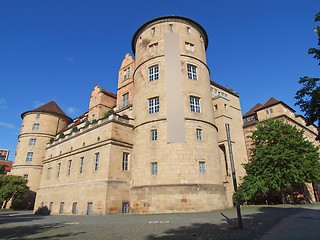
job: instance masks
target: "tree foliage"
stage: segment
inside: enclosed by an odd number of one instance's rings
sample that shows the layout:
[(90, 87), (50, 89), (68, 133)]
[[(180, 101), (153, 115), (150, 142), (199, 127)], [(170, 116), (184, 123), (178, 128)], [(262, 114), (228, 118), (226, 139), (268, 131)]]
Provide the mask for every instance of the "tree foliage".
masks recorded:
[(271, 191), (281, 193), (292, 189), (293, 185), (297, 183), (316, 182), (320, 181), (320, 158), (318, 148), (304, 138), (303, 131), (280, 120), (274, 119), (267, 120), (256, 125), (256, 130), (253, 131), (251, 138), (253, 142), (252, 155), (252, 161), (244, 165), (247, 174), (243, 179), (242, 183), (235, 194), (235, 199), (247, 201), (257, 196), (267, 196)]
[(18, 201), (22, 201), (25, 196), (26, 196), (28, 189), (27, 185), (27, 180), (20, 176), (8, 175), (0, 175), (0, 208), (1, 208), (3, 204), (3, 208), (6, 208), (7, 203), (12, 199), (17, 202)]
[(3, 164), (1, 165), (0, 166), (0, 174), (5, 174), (5, 170), (7, 166), (8, 165)]
[[(307, 125), (312, 124), (317, 121), (318, 127), (318, 135), (316, 139), (320, 141), (320, 78), (312, 78), (307, 76), (303, 76), (305, 77), (300, 78), (299, 82), (302, 86), (302, 88), (296, 92), (295, 99), (298, 101), (294, 104), (299, 106), (301, 110), (304, 114), (307, 121)], [(315, 27), (315, 31), (318, 37), (318, 48), (310, 48), (307, 53), (314, 56), (312, 57), (319, 61), (319, 66), (320, 64), (320, 26)], [(320, 22), (320, 12), (316, 14), (314, 21), (316, 22)]]

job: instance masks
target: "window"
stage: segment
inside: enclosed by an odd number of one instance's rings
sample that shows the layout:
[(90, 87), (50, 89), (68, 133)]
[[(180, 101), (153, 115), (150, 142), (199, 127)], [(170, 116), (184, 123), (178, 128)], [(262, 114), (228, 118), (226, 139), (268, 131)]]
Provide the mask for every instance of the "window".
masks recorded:
[(72, 164), (72, 160), (69, 160), (68, 165), (68, 170), (67, 175), (69, 176), (71, 173)]
[(52, 168), (53, 167), (48, 167), (47, 172), (47, 174), (46, 179), (50, 179)]
[(53, 202), (50, 202), (49, 205), (49, 211), (52, 212), (53, 206)]
[(64, 202), (60, 202), (59, 214), (62, 214), (64, 211)]
[(27, 180), (28, 178), (28, 174), (23, 174), (23, 178)]
[(150, 131), (151, 137), (151, 141), (156, 141), (157, 139), (157, 129), (153, 129)]
[(194, 44), (186, 42), (185, 43), (186, 50), (188, 50), (194, 52)]
[(130, 213), (130, 207), (129, 202), (122, 202), (122, 213), (125, 214)]
[(36, 115), (36, 119), (39, 119), (40, 117), (40, 113), (37, 113)]
[(193, 80), (197, 80), (197, 67), (193, 65), (189, 64), (187, 64), (187, 68), (188, 78)]
[(99, 166), (99, 156), (100, 154), (99, 153), (95, 153), (95, 160), (94, 171), (97, 171)]
[(80, 160), (80, 171), (79, 169), (80, 175), (83, 171), (84, 161), (84, 157), (81, 157)]
[(196, 132), (197, 140), (202, 141), (203, 137), (202, 136), (202, 129), (198, 128), (197, 127)]
[(129, 78), (130, 78), (130, 67), (126, 68), (128, 69), (124, 69), (123, 74), (123, 79), (125, 80)]
[(61, 163), (58, 163), (58, 166), (57, 177), (61, 176), (60, 175), (61, 167)]
[(33, 130), (38, 130), (39, 128), (39, 123), (34, 123), (32, 129)]
[(123, 108), (128, 106), (129, 104), (129, 93), (126, 93), (122, 95), (122, 106), (121, 107)]
[(149, 53), (152, 53), (157, 52), (158, 48), (158, 43), (156, 42), (157, 43), (150, 44), (149, 47)]
[(131, 71), (129, 66), (127, 69), (127, 78), (130, 78)]
[(158, 79), (159, 77), (159, 69), (158, 65), (154, 65), (154, 66), (149, 67), (149, 81), (153, 81)]
[(173, 24), (169, 24), (169, 31), (173, 31)]
[(273, 113), (273, 109), (271, 108), (270, 108), (266, 110), (266, 114), (270, 114)]
[(31, 162), (33, 158), (33, 152), (28, 152), (26, 158), (27, 163), (28, 162)]
[(157, 162), (152, 162), (151, 165), (151, 175), (157, 175), (158, 171), (158, 166)]
[(127, 78), (127, 72), (126, 68), (123, 72), (123, 79), (126, 80)]
[(92, 202), (88, 202), (87, 205), (87, 215), (92, 215), (93, 213), (93, 203)]
[(200, 112), (200, 99), (199, 97), (191, 96), (190, 97), (190, 108), (191, 112)]
[(124, 151), (123, 155), (122, 164), (122, 169), (123, 171), (127, 171), (129, 168), (129, 153), (125, 153)]
[(191, 31), (190, 27), (187, 27), (187, 31), (190, 35)]
[(206, 169), (205, 162), (203, 161), (199, 161), (199, 172), (200, 174), (204, 174)]
[(152, 27), (151, 30), (151, 34), (154, 35), (155, 33), (155, 27)]
[(230, 98), (228, 96), (228, 94), (225, 94), (227, 93), (221, 91), (217, 89), (211, 88), (211, 91), (212, 97), (221, 97), (226, 99)]
[(34, 146), (36, 143), (36, 139), (30, 139), (29, 142), (29, 146)]
[(77, 212), (77, 202), (73, 202), (72, 205), (72, 214), (76, 214)]
[(154, 113), (159, 112), (159, 97), (154, 97), (156, 98), (152, 98), (148, 100), (149, 104), (149, 111), (148, 109), (149, 114), (153, 114)]

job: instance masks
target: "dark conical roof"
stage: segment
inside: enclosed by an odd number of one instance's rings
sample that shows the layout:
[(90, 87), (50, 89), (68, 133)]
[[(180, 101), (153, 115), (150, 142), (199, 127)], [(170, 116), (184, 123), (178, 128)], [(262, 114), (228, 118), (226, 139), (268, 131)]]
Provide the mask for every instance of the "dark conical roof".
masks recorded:
[(23, 117), (26, 113), (34, 112), (45, 113), (51, 113), (56, 115), (65, 117), (71, 119), (71, 118), (67, 116), (63, 110), (58, 106), (56, 102), (52, 100), (52, 101), (49, 102), (33, 110), (22, 113), (21, 115), (22, 119)]
[(47, 103), (33, 110), (33, 111), (38, 112), (45, 112), (56, 113), (60, 115), (66, 115), (62, 109), (57, 105), (55, 101), (51, 101)]

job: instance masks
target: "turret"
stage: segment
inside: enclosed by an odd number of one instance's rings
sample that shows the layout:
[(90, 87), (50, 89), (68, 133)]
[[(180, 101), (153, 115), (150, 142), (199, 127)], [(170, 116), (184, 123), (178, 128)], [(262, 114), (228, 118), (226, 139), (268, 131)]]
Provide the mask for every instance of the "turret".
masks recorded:
[(214, 122), (214, 114), (210, 89), (210, 83), (209, 70), (206, 64), (206, 50), (208, 43), (208, 38), (204, 29), (196, 22), (188, 18), (168, 16), (152, 20), (140, 27), (134, 35), (132, 42), (132, 47), (135, 54), (135, 71), (133, 76), (135, 93), (134, 100), (134, 137), (131, 203), (132, 212), (143, 212), (204, 211), (226, 207), (226, 195), (219, 157), (219, 153), (217, 127)]
[(28, 180), (28, 184), (30, 191), (37, 192), (40, 182), (42, 170), (42, 162), (45, 157), (47, 143), (60, 131), (73, 121), (68, 117), (54, 101), (52, 101), (33, 110), (22, 113), (21, 117), (22, 119), (22, 124), (20, 133), (18, 139), (14, 161), (11, 173), (13, 175), (19, 175)]

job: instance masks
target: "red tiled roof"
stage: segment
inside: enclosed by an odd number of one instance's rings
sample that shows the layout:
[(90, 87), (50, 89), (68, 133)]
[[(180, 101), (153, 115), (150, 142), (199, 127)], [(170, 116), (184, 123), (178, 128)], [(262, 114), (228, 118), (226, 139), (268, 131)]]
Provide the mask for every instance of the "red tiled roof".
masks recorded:
[(261, 103), (257, 103), (255, 106), (250, 109), (247, 113), (243, 115), (243, 118), (245, 118), (254, 114), (255, 114), (256, 110), (257, 109), (261, 107), (263, 105)]
[(2, 165), (6, 165), (5, 171), (8, 172), (10, 172), (12, 167), (12, 162), (8, 161), (0, 161), (0, 167)]

